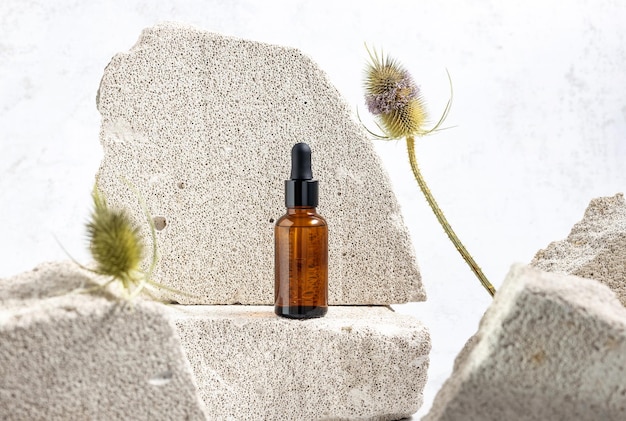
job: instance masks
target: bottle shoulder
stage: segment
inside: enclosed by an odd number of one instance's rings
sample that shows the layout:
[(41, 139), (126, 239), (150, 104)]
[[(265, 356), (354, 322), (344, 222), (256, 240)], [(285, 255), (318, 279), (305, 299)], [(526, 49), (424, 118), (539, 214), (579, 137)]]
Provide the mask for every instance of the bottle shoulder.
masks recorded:
[(289, 227), (293, 226), (302, 227), (327, 227), (327, 223), (325, 218), (315, 212), (309, 212), (305, 213), (300, 213), (292, 214), (288, 213), (279, 218), (276, 223), (276, 227)]

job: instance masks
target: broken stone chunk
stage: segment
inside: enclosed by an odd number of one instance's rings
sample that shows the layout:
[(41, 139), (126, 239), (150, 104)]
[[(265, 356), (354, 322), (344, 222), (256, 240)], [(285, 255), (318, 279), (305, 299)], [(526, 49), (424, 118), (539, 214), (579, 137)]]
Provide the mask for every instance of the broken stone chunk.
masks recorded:
[(364, 129), (355, 121), (348, 106), (320, 68), (312, 60), (297, 49), (232, 38), (169, 22), (144, 30), (136, 45), (129, 52), (117, 54), (106, 68), (98, 94), (98, 108), (102, 116), (101, 134), (104, 156), (99, 172), (98, 185), (113, 207), (128, 207), (135, 221), (141, 224), (149, 242), (149, 224), (136, 196), (125, 180), (133, 184), (147, 203), (147, 210), (156, 220), (159, 258), (154, 280), (194, 296), (162, 295), (187, 304), (274, 304), (274, 223), (284, 212), (284, 180), (290, 177), (290, 149), (296, 142), (309, 142), (313, 152), (313, 174), (320, 184), (320, 212), (329, 223), (329, 304), (392, 304), (426, 299), (408, 232), (387, 175)]
[(471, 339), (458, 357), (452, 374), (438, 393), (429, 414), (423, 419), (428, 421), (459, 420), (475, 421), (528, 420), (626, 420), (626, 383), (623, 376), (626, 371), (626, 310), (610, 289), (596, 281), (568, 275), (544, 272), (533, 268), (518, 265), (513, 267), (481, 321), (478, 333)]
[(257, 419), (332, 420), (396, 420), (409, 417), (421, 407), (427, 375), (430, 338), (425, 326), (410, 316), (396, 314), (386, 307), (369, 307), (331, 306), (325, 318), (305, 321), (277, 318), (271, 306), (172, 306), (171, 310), (182, 342), (196, 377), (199, 392), (209, 414), (217, 414), (225, 419), (247, 419), (241, 414), (253, 414)]
[(547, 248), (539, 251), (530, 264), (544, 271), (565, 273), (597, 280), (608, 286), (616, 293), (622, 304), (626, 306), (626, 204), (623, 193), (619, 193), (612, 197), (597, 198), (591, 201), (581, 221), (574, 225), (568, 237), (564, 240), (551, 243)]
[(192, 373), (179, 342), (175, 329), (162, 310), (163, 305), (149, 302), (138, 302), (132, 306), (120, 302), (107, 295), (70, 293), (78, 288), (93, 286), (93, 280), (71, 262), (40, 265), (35, 271), (0, 280), (0, 419), (15, 420), (142, 419), (205, 420), (204, 405), (197, 395)]

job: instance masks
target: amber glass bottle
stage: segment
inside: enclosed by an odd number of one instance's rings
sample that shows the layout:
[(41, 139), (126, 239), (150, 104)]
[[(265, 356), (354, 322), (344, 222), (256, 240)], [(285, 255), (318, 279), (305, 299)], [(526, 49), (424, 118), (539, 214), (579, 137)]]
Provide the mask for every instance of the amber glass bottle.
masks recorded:
[(291, 179), (285, 181), (285, 202), (288, 212), (278, 220), (275, 227), (275, 313), (280, 316), (301, 319), (321, 317), (327, 313), (328, 280), (328, 230), (326, 220), (315, 211), (318, 204), (318, 182), (312, 179), (311, 162), (311, 149), (304, 143), (297, 143), (292, 149), (292, 164)]

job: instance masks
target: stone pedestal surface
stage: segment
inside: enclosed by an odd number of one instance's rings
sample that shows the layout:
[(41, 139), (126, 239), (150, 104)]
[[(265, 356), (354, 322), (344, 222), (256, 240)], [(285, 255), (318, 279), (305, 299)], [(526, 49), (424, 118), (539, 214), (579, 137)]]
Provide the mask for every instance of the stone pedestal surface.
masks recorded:
[(597, 198), (591, 201), (581, 221), (574, 225), (568, 237), (564, 240), (553, 242), (546, 248), (537, 252), (530, 265), (546, 271), (571, 274), (600, 281), (615, 291), (622, 304), (626, 306), (626, 204), (623, 193), (619, 193), (612, 197)]
[(94, 277), (69, 262), (43, 264), (33, 271), (0, 281), (0, 418), (10, 420), (125, 419), (148, 420), (253, 420), (276, 419), (339, 420), (394, 420), (409, 416), (421, 407), (431, 344), (427, 329), (415, 318), (397, 314), (385, 307), (331, 307), (325, 318), (304, 321), (283, 319), (273, 315), (273, 306), (200, 306), (166, 305), (139, 300), (130, 305), (115, 299), (108, 293), (96, 295), (66, 292), (93, 285)]
[(413, 317), (396, 314), (386, 307), (330, 307), (327, 317), (304, 321), (280, 319), (274, 315), (270, 306), (172, 306), (171, 310), (184, 348), (197, 379), (199, 392), (209, 412), (221, 419), (249, 419), (244, 414), (260, 420), (288, 419), (299, 420), (396, 420), (411, 416), (421, 407), (427, 374), (430, 339), (426, 328)]
[(479, 330), (458, 357), (452, 374), (437, 395), (430, 413), (422, 419), (429, 421), (456, 420), (476, 421), (527, 420), (583, 420), (626, 420), (626, 311), (610, 289), (596, 281), (562, 274), (548, 273), (519, 265), (513, 267), (481, 322)]
[(182, 304), (273, 304), (273, 241), (275, 221), (284, 213), (284, 180), (290, 177), (290, 148), (297, 142), (309, 142), (313, 152), (313, 172), (320, 184), (320, 212), (329, 224), (329, 304), (393, 304), (426, 299), (409, 236), (388, 178), (363, 128), (351, 114), (350, 108), (317, 65), (297, 49), (232, 38), (169, 22), (144, 30), (135, 46), (128, 52), (117, 54), (106, 67), (96, 101), (102, 117), (101, 134), (104, 156), (98, 176), (98, 185), (113, 206), (125, 207), (146, 232), (148, 226), (137, 199), (121, 176), (137, 188), (157, 222), (160, 259), (154, 276), (158, 282), (195, 295), (171, 297)]

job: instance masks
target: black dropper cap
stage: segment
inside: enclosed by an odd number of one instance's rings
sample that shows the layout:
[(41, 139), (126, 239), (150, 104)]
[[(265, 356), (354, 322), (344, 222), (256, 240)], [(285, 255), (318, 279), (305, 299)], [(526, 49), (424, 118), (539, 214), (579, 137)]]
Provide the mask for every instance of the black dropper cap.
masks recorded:
[(285, 204), (287, 208), (292, 208), (298, 206), (317, 207), (318, 203), (318, 181), (313, 179), (311, 167), (311, 148), (305, 143), (298, 143), (293, 146), (291, 153), (292, 166), (291, 167), (291, 180), (285, 180)]

